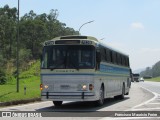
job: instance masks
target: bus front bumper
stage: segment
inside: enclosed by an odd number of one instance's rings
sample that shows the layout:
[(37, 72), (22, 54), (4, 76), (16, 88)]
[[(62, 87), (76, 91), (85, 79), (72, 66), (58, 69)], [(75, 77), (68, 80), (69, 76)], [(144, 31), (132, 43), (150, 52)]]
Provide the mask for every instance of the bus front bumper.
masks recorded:
[(44, 100), (60, 101), (93, 101), (98, 100), (98, 97), (95, 96), (95, 93), (91, 92), (42, 92), (41, 95), (41, 100), (42, 100), (46, 101)]

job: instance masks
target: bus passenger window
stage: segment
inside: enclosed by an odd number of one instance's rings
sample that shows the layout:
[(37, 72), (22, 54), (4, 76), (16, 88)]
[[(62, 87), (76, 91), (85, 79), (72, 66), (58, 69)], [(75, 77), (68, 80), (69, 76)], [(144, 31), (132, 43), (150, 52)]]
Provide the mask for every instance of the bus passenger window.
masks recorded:
[(100, 68), (101, 56), (100, 52), (96, 52), (96, 69), (99, 69)]

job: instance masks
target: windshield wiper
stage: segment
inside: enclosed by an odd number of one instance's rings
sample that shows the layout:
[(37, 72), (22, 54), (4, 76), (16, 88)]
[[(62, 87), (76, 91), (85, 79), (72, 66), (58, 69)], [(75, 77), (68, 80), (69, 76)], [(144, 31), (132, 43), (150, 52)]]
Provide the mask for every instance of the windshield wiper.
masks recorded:
[(79, 68), (73, 61), (72, 63), (73, 67), (77, 69), (75, 70), (78, 70), (79, 72)]
[(55, 68), (59, 65), (56, 65), (55, 67), (51, 66), (49, 67), (52, 72), (54, 69), (57, 69)]
[(65, 60), (61, 63), (59, 63), (54, 66), (50, 66), (50, 70), (53, 71), (55, 69), (59, 69), (57, 67), (61, 65), (64, 65), (65, 66), (64, 62), (65, 64)]

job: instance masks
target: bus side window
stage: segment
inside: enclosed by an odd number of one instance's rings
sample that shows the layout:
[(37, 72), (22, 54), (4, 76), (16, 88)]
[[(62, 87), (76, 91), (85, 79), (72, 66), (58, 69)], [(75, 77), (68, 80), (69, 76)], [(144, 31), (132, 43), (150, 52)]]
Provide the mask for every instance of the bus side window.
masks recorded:
[(111, 50), (110, 53), (110, 62), (113, 63), (113, 55), (111, 54), (113, 54)]
[(101, 56), (100, 52), (97, 51), (96, 54), (96, 69), (99, 69), (100, 68)]
[(107, 62), (109, 62), (110, 64), (111, 60), (110, 51), (109, 49), (106, 49), (106, 58)]
[(104, 47), (101, 47), (100, 51), (101, 57), (101, 61), (105, 62), (106, 60), (106, 56), (105, 58), (106, 54), (106, 51)]

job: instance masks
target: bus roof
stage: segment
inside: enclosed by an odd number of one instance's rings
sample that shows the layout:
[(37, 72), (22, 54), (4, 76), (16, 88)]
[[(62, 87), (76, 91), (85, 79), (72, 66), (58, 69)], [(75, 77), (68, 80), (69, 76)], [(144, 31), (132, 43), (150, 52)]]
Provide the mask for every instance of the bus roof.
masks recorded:
[(130, 55), (128, 55), (124, 53), (119, 50), (117, 50), (117, 49), (112, 47), (101, 41), (99, 41), (99, 44), (109, 49), (119, 53), (124, 55), (128, 57)]
[(86, 36), (76, 35), (70, 35), (66, 36), (63, 36), (54, 38), (51, 40), (63, 40), (68, 39), (66, 40), (73, 39), (86, 39), (93, 40), (98, 42), (98, 40), (94, 37), (90, 36)]
[(105, 47), (116, 52), (117, 52), (126, 56), (130, 56), (126, 54), (114, 48), (113, 48), (105, 43), (101, 40), (98, 40), (97, 38), (90, 36), (75, 35), (67, 35), (69, 36), (64, 36), (56, 37), (50, 40), (50, 41), (61, 40), (72, 40), (79, 39), (83, 40), (81, 39), (88, 40), (86, 39), (91, 40), (92, 40), (96, 42), (100, 45)]

